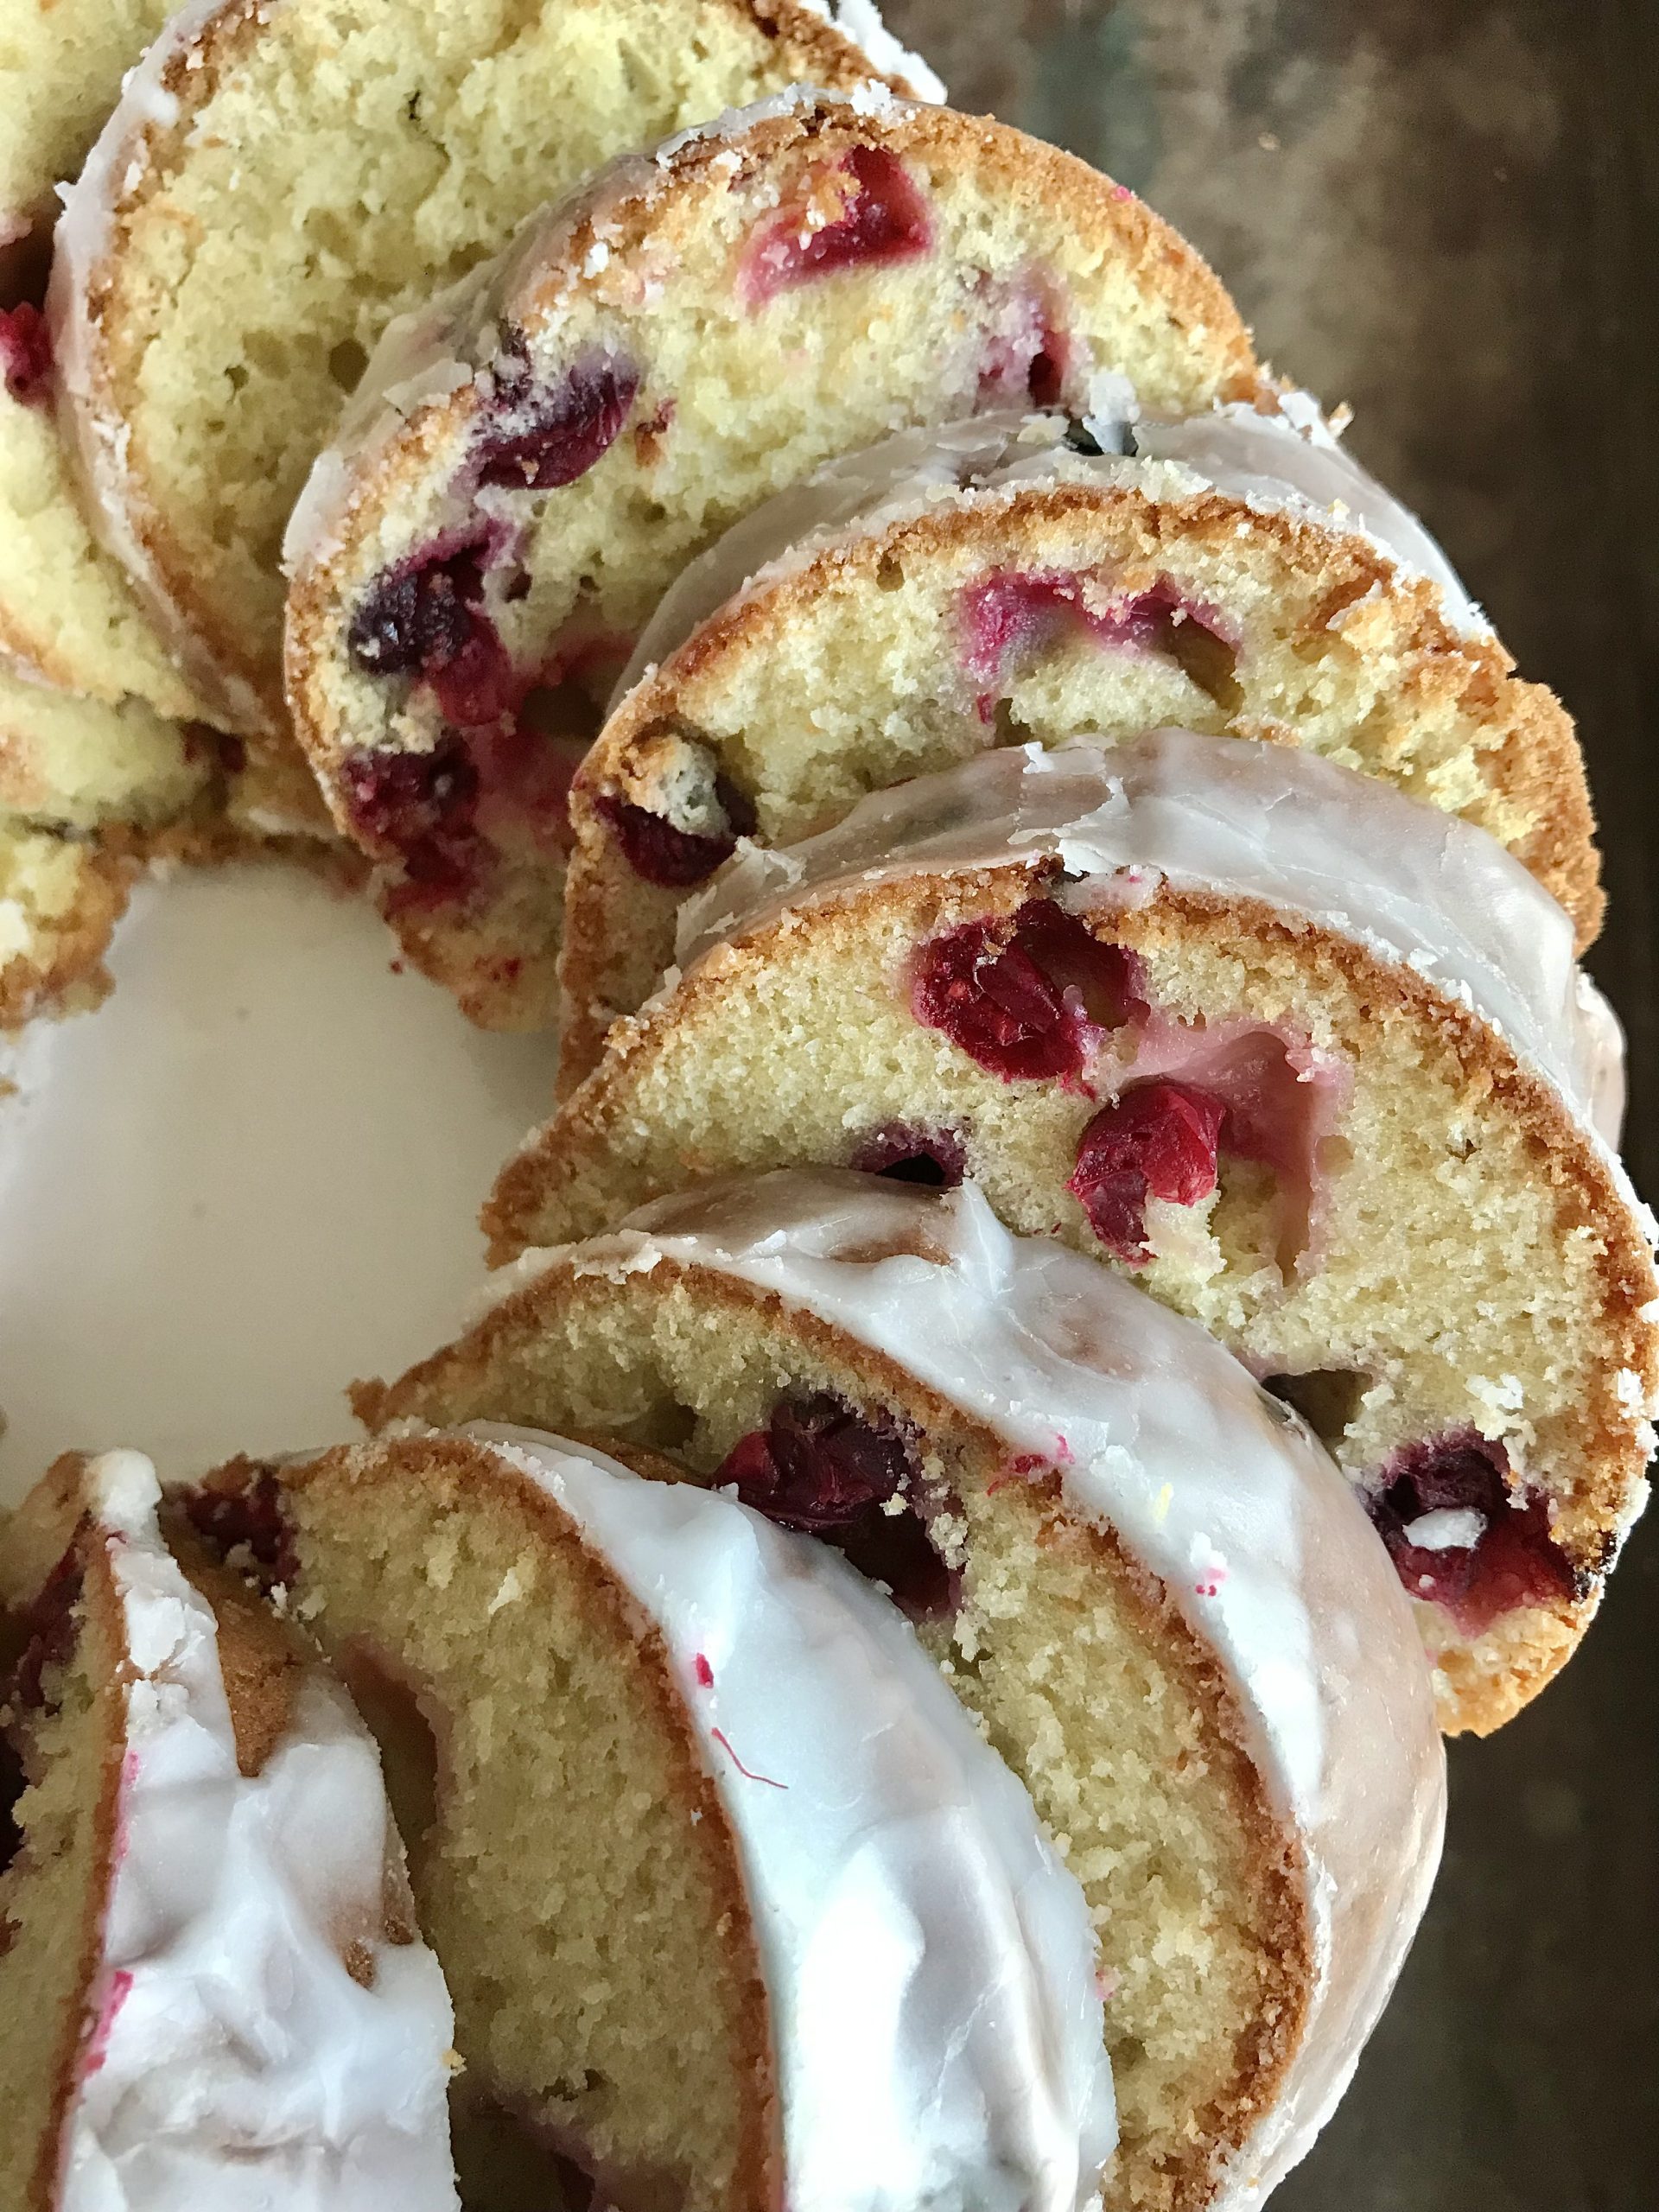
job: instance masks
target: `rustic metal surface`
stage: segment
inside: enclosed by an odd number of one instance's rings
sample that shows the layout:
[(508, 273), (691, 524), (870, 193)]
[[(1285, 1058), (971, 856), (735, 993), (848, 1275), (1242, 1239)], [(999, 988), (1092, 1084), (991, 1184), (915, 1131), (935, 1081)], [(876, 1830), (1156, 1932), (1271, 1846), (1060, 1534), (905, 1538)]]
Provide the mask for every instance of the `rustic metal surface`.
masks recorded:
[[(1659, 285), (1659, 5), (1637, 0), (888, 0), (888, 20), (937, 62), (961, 106), (990, 110), (1107, 168), (1183, 228), (1218, 267), (1278, 367), (1356, 410), (1353, 447), (1427, 517), (1529, 675), (1551, 683), (1580, 719), (1604, 828), (1611, 919), (1592, 963), (1630, 1028), (1633, 1068), (1632, 1166), (1645, 1192), (1659, 1192), (1659, 938), (1654, 884), (1659, 795), (1649, 751), (1659, 634), (1659, 441), (1653, 426)], [(1451, 1839), (1437, 1897), (1392, 2008), (1335, 2123), (1274, 2204), (1286, 2212), (1653, 2212), (1659, 2205), (1659, 1676), (1651, 1625), (1659, 1596), (1659, 1522), (1637, 1534), (1583, 1654), (1536, 1707), (1491, 1742), (1453, 1747)]]

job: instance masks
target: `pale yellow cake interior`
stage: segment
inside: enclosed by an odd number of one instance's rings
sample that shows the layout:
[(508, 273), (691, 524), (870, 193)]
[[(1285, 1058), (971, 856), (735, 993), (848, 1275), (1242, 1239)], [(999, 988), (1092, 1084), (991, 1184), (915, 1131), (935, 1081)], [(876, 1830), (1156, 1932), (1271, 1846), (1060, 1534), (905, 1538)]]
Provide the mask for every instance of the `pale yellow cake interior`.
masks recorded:
[[(1108, 2202), (1114, 2212), (1167, 2212), (1202, 2202), (1203, 2133), (1243, 2132), (1262, 2082), (1246, 2069), (1282, 2050), (1295, 1974), (1295, 1920), (1260, 1856), (1260, 1810), (1187, 1681), (1169, 1622), (1143, 1610), (1093, 1546), (1019, 1483), (988, 1490), (1001, 1458), (982, 1430), (956, 1416), (925, 1437), (925, 1472), (957, 1498), (962, 1526), (942, 1540), (967, 1558), (963, 1608), (953, 1638), (941, 1625), (928, 1633), (953, 1685), (1022, 1780), (1086, 1893), (1101, 1937), (1122, 2143)], [(712, 1472), (740, 1435), (764, 1426), (781, 1395), (830, 1389), (854, 1406), (890, 1404), (859, 1370), (857, 1355), (811, 1350), (751, 1309), (733, 1310), (654, 1276), (582, 1278), (475, 1365), (463, 1351), (399, 1399), (397, 1411), (438, 1421), (493, 1417), (666, 1450), (697, 1476)]]

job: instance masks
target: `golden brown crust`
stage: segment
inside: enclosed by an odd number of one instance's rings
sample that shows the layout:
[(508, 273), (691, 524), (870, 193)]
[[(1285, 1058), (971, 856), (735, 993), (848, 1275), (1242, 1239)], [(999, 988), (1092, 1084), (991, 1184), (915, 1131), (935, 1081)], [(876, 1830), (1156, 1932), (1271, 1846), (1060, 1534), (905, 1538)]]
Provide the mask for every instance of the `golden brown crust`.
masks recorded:
[[(1580, 950), (1597, 935), (1604, 905), (1585, 768), (1569, 717), (1546, 689), (1516, 679), (1510, 658), (1494, 637), (1470, 639), (1450, 628), (1434, 587), (1402, 573), (1371, 542), (1211, 492), (1157, 497), (1134, 486), (1062, 482), (932, 505), (876, 533), (841, 534), (819, 551), (726, 603), (621, 701), (583, 761), (570, 793), (575, 845), (567, 880), (563, 948), (560, 1094), (566, 1096), (597, 1059), (609, 1021), (637, 1008), (672, 961), (676, 899), (635, 877), (595, 808), (607, 796), (649, 804), (650, 753), (658, 731), (682, 731), (734, 766), (704, 710), (747, 661), (809, 627), (827, 599), (877, 590), (885, 563), (968, 575), (995, 562), (1069, 569), (1105, 562), (1124, 591), (1154, 588), (1165, 574), (1171, 545), (1237, 558), (1242, 525), (1276, 604), (1290, 588), (1306, 613), (1292, 634), (1308, 652), (1331, 649), (1344, 612), (1364, 604), (1365, 639), (1344, 641), (1363, 657), (1382, 646), (1403, 664), (1396, 698), (1404, 718), (1450, 710), (1465, 715), (1484, 745), (1487, 788), (1532, 825), (1516, 853), (1573, 916)], [(1296, 728), (1281, 721), (1267, 727), (1234, 712), (1220, 724), (1229, 734), (1296, 744)], [(765, 753), (766, 730), (744, 730), (749, 766)]]
[[(1206, 1756), (1225, 1774), (1229, 1796), (1254, 1866), (1250, 1918), (1262, 1949), (1263, 2000), (1259, 2016), (1241, 2026), (1230, 2079), (1208, 2107), (1192, 2115), (1196, 2133), (1190, 2163), (1167, 2182), (1169, 2212), (1197, 2212), (1210, 2196), (1215, 2167), (1269, 2106), (1296, 2051), (1313, 1990), (1313, 1966), (1302, 1886), (1306, 1868), (1298, 1846), (1273, 1813), (1248, 1748), (1249, 1732), (1234, 1689), (1157, 1580), (1129, 1560), (1113, 1534), (1073, 1520), (1059, 1509), (1058, 1477), (1051, 1485), (1005, 1485), (1004, 1507), (1030, 1513), (1045, 1527), (1044, 1542), (1084, 1548), (1134, 1617), (1138, 1630), (1180, 1681), (1204, 1721)], [(484, 1417), (544, 1426), (553, 1411), (531, 1401), (500, 1402), (498, 1363), (517, 1336), (556, 1341), (580, 1300), (660, 1295), (667, 1285), (683, 1287), (699, 1312), (742, 1317), (775, 1343), (780, 1389), (788, 1383), (790, 1356), (815, 1379), (828, 1371), (850, 1403), (898, 1411), (982, 1494), (1007, 1464), (1007, 1446), (996, 1432), (880, 1352), (779, 1295), (715, 1269), (664, 1256), (645, 1278), (575, 1273), (572, 1262), (555, 1266), (491, 1310), (469, 1333), (391, 1384), (359, 1383), (353, 1402), (372, 1429), (407, 1417), (437, 1421)], [(638, 1453), (640, 1446), (589, 1428), (593, 1442), (611, 1453)], [(709, 1476), (687, 1466), (684, 1478), (706, 1483)]]
[[(782, 2138), (767, 1993), (737, 1843), (717, 1787), (705, 1765), (659, 1630), (583, 1536), (578, 1525), (543, 1486), (481, 1445), (457, 1437), (416, 1435), (369, 1446), (340, 1447), (313, 1460), (276, 1467), (238, 1461), (209, 1478), (206, 1487), (235, 1490), (263, 1473), (273, 1473), (293, 1501), (343, 1491), (372, 1516), (372, 1494), (381, 1488), (405, 1497), (415, 1484), (426, 1486), (440, 1502), (480, 1498), (523, 1523), (538, 1545), (555, 1554), (585, 1609), (610, 1643), (638, 1657), (637, 1688), (650, 1701), (664, 1738), (679, 1748), (680, 1769), (677, 1795), (685, 1810), (684, 1847), (702, 1856), (709, 1891), (718, 1900), (735, 1975), (745, 1986), (747, 2047), (734, 2057), (738, 2079), (759, 2088), (741, 2100), (746, 2130), (733, 2212), (774, 2212), (782, 2195)], [(303, 1515), (295, 1529), (302, 1588), (306, 1581)], [(639, 1452), (639, 1470), (653, 1475), (674, 1471)], [(314, 1624), (326, 1645), (330, 1627), (325, 1606)]]

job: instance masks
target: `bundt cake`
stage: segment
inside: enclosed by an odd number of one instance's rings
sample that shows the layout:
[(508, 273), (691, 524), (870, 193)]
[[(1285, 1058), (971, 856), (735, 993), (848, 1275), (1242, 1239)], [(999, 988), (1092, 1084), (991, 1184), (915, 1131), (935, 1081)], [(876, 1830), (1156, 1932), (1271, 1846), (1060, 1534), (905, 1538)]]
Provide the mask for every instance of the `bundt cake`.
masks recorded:
[(464, 2082), (589, 2177), (603, 2203), (699, 2212), (1073, 2212), (1093, 2202), (1114, 2132), (1093, 1936), (1079, 1888), (1043, 1838), (1028, 1798), (957, 1705), (903, 1618), (830, 1549), (687, 1484), (652, 1480), (578, 1443), (503, 1429), (403, 1439), (277, 1467), (233, 1465), (186, 1502), (191, 1518), (222, 1551), (264, 1567), (359, 1688), (402, 1783), (416, 1902), (454, 1987)]
[[(658, 597), (685, 558), (749, 509), (826, 459), (901, 427), (1015, 401), (1085, 406), (1131, 379), (1149, 406), (1183, 411), (1255, 391), (1258, 377), (1237, 313), (1201, 260), (1127, 192), (1078, 162), (995, 123), (899, 101), (875, 86), (842, 101), (801, 90), (618, 164), (525, 232), (509, 254), (389, 335), (293, 518), (288, 649), (289, 704), (340, 826), (382, 866), (385, 906), (409, 954), (489, 1027), (534, 1027), (551, 1006), (570, 774), (594, 724), (577, 694), (613, 677)], [(747, 825), (742, 800), (722, 785), (697, 827), (713, 835)]]
[(1085, 1891), (1101, 1937), (1122, 2140), (1107, 2202), (1117, 2212), (1252, 2204), (1300, 2154), (1345, 2081), (1414, 1929), (1438, 1850), (1442, 1774), (1429, 1681), (1403, 1594), (1353, 1497), (1299, 1421), (1198, 1329), (1052, 1240), (1011, 1238), (973, 1188), (933, 1193), (848, 1173), (771, 1176), (666, 1199), (608, 1238), (526, 1261), (475, 1329), (392, 1385), (361, 1387), (359, 1408), (372, 1425), (492, 1418), (569, 1428), (615, 1447), (667, 1451), (689, 1474), (836, 1548), (908, 1609), (952, 1686), (1026, 1786)]
[[(768, 503), (690, 567), (647, 625), (609, 721), (575, 778), (561, 964), (565, 1013), (559, 1076), (567, 1090), (592, 1065), (610, 1018), (638, 1008), (672, 960), (676, 904), (747, 836), (775, 845), (823, 827), (867, 792), (997, 745), (1090, 734), (1108, 741), (1164, 723), (1303, 746), (1474, 821), (1510, 846), (1575, 916), (1581, 944), (1593, 934), (1601, 905), (1583, 767), (1567, 718), (1547, 690), (1519, 681), (1420, 531), (1326, 433), (1311, 404), (1287, 395), (1281, 413), (1236, 406), (1180, 421), (1066, 424), (1057, 417), (978, 419), (937, 434), (906, 432)], [(736, 820), (715, 798), (719, 785), (740, 796)]]
[[(870, 79), (873, 66), (821, 8), (747, 0), (477, 0), (439, 9), (413, 0), (197, 0), (177, 15), (133, 74), (67, 201), (52, 276), (52, 313), (90, 515), (219, 722), (274, 746), (282, 737), (280, 537), (296, 494), (385, 322), (502, 245), (520, 218), (615, 153), (806, 76), (845, 87)], [(302, 808), (311, 786), (289, 757), (294, 805)], [(911, 65), (883, 38), (879, 66)]]
[(131, 870), (128, 863), (76, 839), (0, 817), (0, 1031), (16, 1030), (37, 1014), (96, 1003), (109, 987), (102, 962), (126, 902)]
[(86, 2212), (211, 2205), (219, 2212), (365, 2212), (392, 2202), (413, 2212), (455, 2212), (446, 2103), (453, 2018), (437, 1962), (416, 1937), (376, 1748), (342, 1692), (314, 1655), (223, 1569), (175, 1557), (157, 1532), (158, 1485), (147, 1459), (118, 1452), (59, 1463), (3, 1529), (0, 1561), (0, 2062), (8, 2111), (0, 2134), (0, 2202), (9, 2212)]
[(505, 1171), (486, 1212), (497, 1256), (595, 1233), (647, 1198), (709, 1175), (814, 1161), (978, 1183), (1012, 1228), (1059, 1236), (1201, 1321), (1308, 1416), (1361, 1489), (1418, 1609), (1447, 1727), (1492, 1728), (1551, 1677), (1590, 1620), (1606, 1572), (1643, 1498), (1659, 1361), (1652, 1229), (1601, 1134), (1616, 1123), (1622, 1064), (1617, 1024), (1575, 966), (1566, 912), (1484, 832), (1310, 753), (1169, 730), (1119, 746), (1009, 748), (868, 798), (816, 840), (739, 856), (684, 911), (679, 981), (613, 1031), (601, 1064)]

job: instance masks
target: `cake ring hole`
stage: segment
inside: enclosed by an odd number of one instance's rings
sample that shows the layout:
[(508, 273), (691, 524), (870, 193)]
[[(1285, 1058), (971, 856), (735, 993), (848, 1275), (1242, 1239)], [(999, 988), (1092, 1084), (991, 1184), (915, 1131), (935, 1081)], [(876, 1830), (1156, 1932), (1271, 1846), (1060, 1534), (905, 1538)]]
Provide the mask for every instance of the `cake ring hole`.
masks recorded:
[(1300, 1414), (1324, 1445), (1333, 1450), (1357, 1418), (1364, 1394), (1371, 1386), (1372, 1377), (1363, 1370), (1333, 1368), (1268, 1376), (1262, 1385), (1271, 1395)]
[[(605, 2186), (587, 2169), (565, 2131), (537, 2118), (520, 2101), (492, 2091), (474, 2082), (460, 2085), (451, 2096), (452, 2142), (459, 2195), (466, 2212), (678, 2212), (683, 2195), (676, 2186), (647, 2183), (639, 2188)], [(607, 2087), (603, 2078), (588, 2073), (581, 2086), (589, 2093)]]
[(436, 1830), (446, 1765), (429, 1698), (412, 1676), (368, 1641), (357, 1637), (340, 1648), (336, 1665), (362, 1719), (379, 1748), (387, 1794), (414, 1877)]

